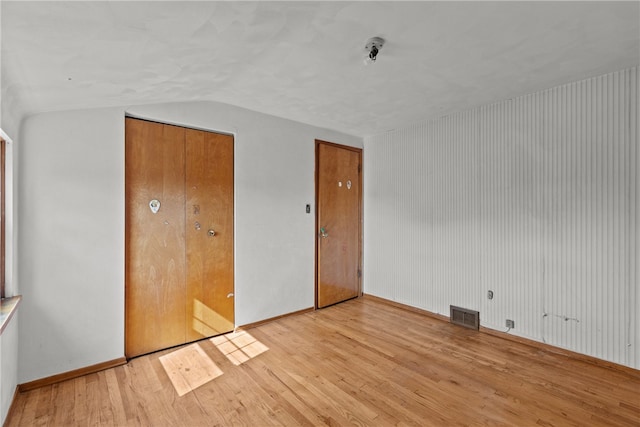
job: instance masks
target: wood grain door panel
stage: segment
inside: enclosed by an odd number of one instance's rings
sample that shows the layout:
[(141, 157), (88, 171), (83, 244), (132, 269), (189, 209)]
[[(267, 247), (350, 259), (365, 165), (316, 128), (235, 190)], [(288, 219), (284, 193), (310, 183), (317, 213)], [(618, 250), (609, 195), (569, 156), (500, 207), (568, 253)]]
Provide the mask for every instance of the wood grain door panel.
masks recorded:
[[(184, 343), (185, 338), (184, 319), (186, 311), (184, 303), (185, 245), (184, 232), (185, 228), (184, 163), (184, 132), (178, 127), (127, 119), (126, 130), (126, 203), (128, 210), (126, 225), (126, 252), (128, 261), (126, 267), (126, 353), (129, 357)], [(149, 207), (149, 202), (154, 199), (162, 201), (158, 212), (154, 214)]]
[(317, 266), (317, 308), (325, 307), (358, 296), (360, 292), (360, 279), (359, 275), (361, 254), (361, 176), (360, 171), (361, 151), (328, 143), (318, 142), (317, 147)]
[(233, 136), (187, 129), (186, 134), (186, 173), (187, 261), (187, 339), (190, 341), (231, 331), (234, 327), (233, 224), (233, 208), (234, 204), (233, 183)]

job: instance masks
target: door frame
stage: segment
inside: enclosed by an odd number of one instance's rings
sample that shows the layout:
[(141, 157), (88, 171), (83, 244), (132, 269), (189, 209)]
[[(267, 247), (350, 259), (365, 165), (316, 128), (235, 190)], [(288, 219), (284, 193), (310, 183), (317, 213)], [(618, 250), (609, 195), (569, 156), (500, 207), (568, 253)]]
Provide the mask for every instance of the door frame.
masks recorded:
[(342, 149), (358, 153), (359, 158), (360, 171), (359, 178), (359, 193), (360, 197), (359, 204), (358, 250), (358, 289), (357, 293), (360, 298), (363, 294), (363, 198), (363, 184), (364, 170), (362, 165), (363, 155), (363, 149), (317, 139), (315, 141), (315, 171), (314, 175), (315, 183), (315, 222), (314, 253), (314, 308), (318, 310), (318, 271), (319, 239), (319, 164), (320, 160), (319, 155), (319, 147), (322, 145), (331, 146)]

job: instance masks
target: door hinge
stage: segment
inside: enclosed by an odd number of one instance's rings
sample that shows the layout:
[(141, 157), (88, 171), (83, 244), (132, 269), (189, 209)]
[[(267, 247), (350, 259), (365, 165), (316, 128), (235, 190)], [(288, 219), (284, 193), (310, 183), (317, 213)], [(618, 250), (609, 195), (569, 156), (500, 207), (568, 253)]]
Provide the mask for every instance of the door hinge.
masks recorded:
[(361, 166), (359, 163), (358, 168), (358, 172), (360, 175), (361, 171)]
[(357, 277), (360, 278), (361, 278), (362, 274), (361, 270), (359, 268), (357, 271)]

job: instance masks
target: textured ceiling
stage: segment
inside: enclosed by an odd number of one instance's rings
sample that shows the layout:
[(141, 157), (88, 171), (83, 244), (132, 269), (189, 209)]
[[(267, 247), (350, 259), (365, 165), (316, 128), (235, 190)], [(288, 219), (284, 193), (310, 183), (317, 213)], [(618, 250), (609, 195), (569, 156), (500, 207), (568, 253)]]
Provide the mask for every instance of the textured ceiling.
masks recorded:
[[(58, 110), (177, 101), (208, 100), (222, 102), (359, 136), (371, 135), (408, 124), (638, 64), (640, 41), (639, 2), (182, 2), (54, 2), (6, 1), (2, 2), (2, 99), (17, 100), (27, 114)], [(375, 64), (364, 66), (364, 44), (373, 35), (388, 39)]]

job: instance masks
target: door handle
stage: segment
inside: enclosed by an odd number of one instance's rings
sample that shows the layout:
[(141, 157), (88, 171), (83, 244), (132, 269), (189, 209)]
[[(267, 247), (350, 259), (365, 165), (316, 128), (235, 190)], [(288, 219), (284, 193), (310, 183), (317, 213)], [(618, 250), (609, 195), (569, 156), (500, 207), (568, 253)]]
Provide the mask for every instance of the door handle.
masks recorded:
[(320, 229), (319, 236), (323, 238), (327, 238), (328, 237), (328, 233), (326, 231), (324, 227), (321, 227)]

